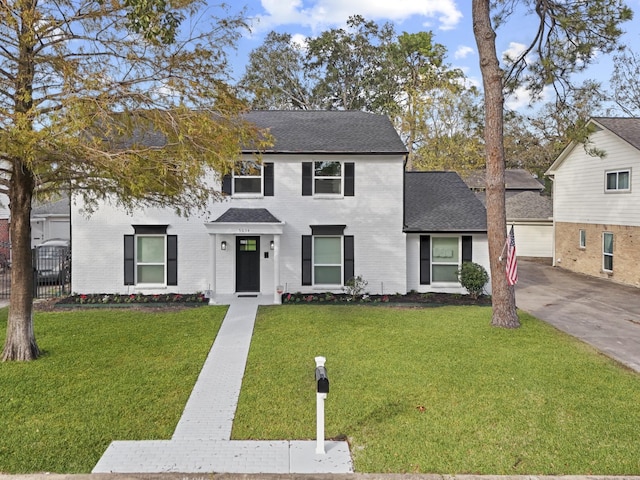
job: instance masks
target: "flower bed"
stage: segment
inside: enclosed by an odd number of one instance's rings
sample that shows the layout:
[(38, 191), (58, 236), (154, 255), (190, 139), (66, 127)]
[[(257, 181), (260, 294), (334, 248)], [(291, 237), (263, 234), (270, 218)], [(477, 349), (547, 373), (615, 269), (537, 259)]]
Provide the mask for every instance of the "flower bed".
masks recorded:
[(282, 298), (282, 304), (297, 304), (314, 303), (337, 304), (406, 304), (427, 306), (442, 305), (475, 305), (486, 306), (491, 305), (491, 297), (486, 295), (481, 296), (475, 299), (469, 295), (438, 293), (426, 293), (410, 292), (406, 294), (370, 295), (366, 294), (362, 295), (336, 294), (330, 293), (306, 294), (298, 292), (296, 293), (283, 293)]
[(179, 294), (175, 293), (146, 295), (140, 294), (74, 294), (56, 301), (56, 305), (63, 306), (75, 306), (79, 305), (94, 306), (102, 305), (115, 306), (142, 305), (168, 305), (205, 304), (208, 302), (203, 293), (197, 293), (191, 294)]

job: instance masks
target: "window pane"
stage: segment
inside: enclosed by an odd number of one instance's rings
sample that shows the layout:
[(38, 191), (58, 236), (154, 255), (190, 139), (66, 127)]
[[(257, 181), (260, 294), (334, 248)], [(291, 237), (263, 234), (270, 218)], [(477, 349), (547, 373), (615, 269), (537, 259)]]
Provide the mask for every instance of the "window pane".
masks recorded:
[(450, 282), (457, 283), (458, 279), (457, 272), (459, 267), (456, 265), (433, 265), (432, 274), (433, 272), (433, 282)]
[(338, 265), (342, 265), (341, 237), (314, 237), (314, 264), (316, 265), (320, 264), (325, 265), (329, 264)]
[(341, 194), (341, 179), (315, 179), (315, 194)]
[(261, 167), (258, 163), (251, 161), (245, 161), (240, 164), (237, 168), (236, 176), (261, 176)]
[(137, 270), (137, 283), (164, 284), (164, 265), (138, 265)]
[(603, 236), (603, 249), (604, 253), (613, 254), (613, 234), (611, 233), (604, 233)]
[(242, 239), (244, 240), (240, 240), (240, 251), (255, 252), (257, 249), (257, 240), (255, 239)]
[(262, 179), (260, 178), (247, 178), (237, 177), (233, 180), (235, 181), (234, 189), (234, 193), (261, 193)]
[(458, 237), (432, 237), (432, 261), (435, 263), (458, 263), (459, 256), (458, 245)]
[(613, 269), (613, 256), (609, 255), (605, 255), (604, 258), (604, 270), (607, 270), (612, 271)]
[(143, 237), (139, 236), (137, 239), (137, 262), (142, 263), (164, 263), (165, 259), (165, 237)]
[(628, 170), (623, 172), (618, 172), (618, 189), (629, 189), (629, 174)]
[(580, 243), (580, 247), (585, 247), (586, 245), (586, 231), (584, 230), (579, 230)]
[(314, 270), (314, 284), (334, 284), (338, 285), (341, 284), (341, 266), (316, 266)]
[(341, 162), (315, 162), (314, 165), (315, 172), (315, 176), (341, 176)]

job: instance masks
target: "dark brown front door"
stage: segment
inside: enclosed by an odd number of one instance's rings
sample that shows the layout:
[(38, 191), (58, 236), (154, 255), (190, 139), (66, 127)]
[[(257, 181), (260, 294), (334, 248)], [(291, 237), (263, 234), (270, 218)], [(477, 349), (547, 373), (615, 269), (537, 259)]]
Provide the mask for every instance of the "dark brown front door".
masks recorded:
[(260, 237), (237, 237), (236, 242), (236, 292), (260, 292)]

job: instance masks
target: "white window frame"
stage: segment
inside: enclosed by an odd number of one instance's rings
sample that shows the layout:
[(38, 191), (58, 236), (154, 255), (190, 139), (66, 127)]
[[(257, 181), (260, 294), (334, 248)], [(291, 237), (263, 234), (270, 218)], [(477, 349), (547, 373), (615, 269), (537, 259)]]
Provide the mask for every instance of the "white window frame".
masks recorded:
[[(163, 287), (167, 285), (167, 234), (138, 234), (134, 236), (134, 257), (135, 261), (134, 265), (135, 283), (136, 286), (143, 286)], [(140, 238), (163, 238), (163, 262), (143, 262), (139, 261), (138, 242)], [(144, 283), (139, 281), (138, 274), (138, 270), (139, 266), (157, 266), (162, 264), (163, 268), (163, 281), (158, 283)]]
[[(344, 162), (331, 160), (329, 161), (318, 160), (314, 160), (312, 164), (312, 186), (314, 196), (339, 197), (344, 195)], [(316, 163), (335, 163), (340, 165), (340, 176), (330, 176), (316, 175)], [(316, 180), (320, 181), (325, 180), (340, 180), (340, 191), (336, 193), (316, 192)]]
[[(434, 266), (456, 266), (457, 270), (461, 269), (462, 261), (462, 237), (458, 235), (432, 235), (430, 239), (430, 254), (431, 284), (434, 285), (461, 286), (458, 278), (455, 282), (440, 281), (436, 280), (434, 274)], [(457, 245), (458, 249), (457, 258), (457, 262), (441, 262), (443, 261), (434, 262), (434, 239), (453, 238), (457, 239)]]
[(586, 230), (584, 229), (579, 229), (579, 248), (581, 249), (585, 249), (586, 247)]
[[(329, 287), (334, 288), (343, 286), (344, 270), (344, 236), (336, 235), (312, 235), (312, 250), (311, 255), (312, 263), (311, 267), (312, 271), (312, 285), (315, 286)], [(340, 250), (339, 257), (340, 261), (338, 265), (333, 263), (329, 264), (316, 263), (315, 252), (316, 254), (316, 238), (330, 238), (339, 239)], [(336, 267), (340, 267), (339, 283), (334, 284), (320, 283), (316, 283), (316, 267)]]
[[(626, 169), (610, 170), (605, 172), (605, 193), (627, 193), (631, 191), (631, 168)], [(628, 186), (625, 188), (619, 188), (619, 178), (621, 173), (626, 173), (628, 177)], [(609, 184), (608, 180), (610, 175), (615, 175), (616, 180), (615, 184), (615, 188), (609, 188)]]
[[(603, 232), (602, 237), (602, 250), (603, 256), (602, 265), (603, 271), (608, 272), (613, 272), (614, 245), (614, 234), (611, 232)], [(605, 241), (605, 235), (611, 235), (611, 252), (606, 252), (605, 249), (606, 242)], [(605, 259), (607, 258), (611, 258), (611, 269), (606, 268), (606, 264)]]
[[(242, 163), (241, 171), (239, 172), (234, 171), (232, 177), (232, 195), (238, 197), (249, 197), (264, 196), (264, 177), (263, 179), (264, 172), (263, 165), (254, 160), (244, 160)], [(241, 179), (259, 179), (259, 191), (247, 192), (236, 192), (236, 180)], [(257, 174), (249, 175), (241, 174), (242, 166), (251, 164), (251, 168), (257, 169)]]

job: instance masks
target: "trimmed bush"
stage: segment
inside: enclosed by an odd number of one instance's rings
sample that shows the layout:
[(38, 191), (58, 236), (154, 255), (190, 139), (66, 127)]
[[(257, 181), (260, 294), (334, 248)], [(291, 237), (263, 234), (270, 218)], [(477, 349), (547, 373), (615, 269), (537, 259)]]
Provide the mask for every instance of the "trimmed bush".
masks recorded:
[(475, 299), (483, 294), (485, 286), (489, 280), (489, 276), (485, 268), (478, 264), (473, 262), (464, 262), (458, 272), (458, 277), (461, 284), (468, 292), (471, 297)]

